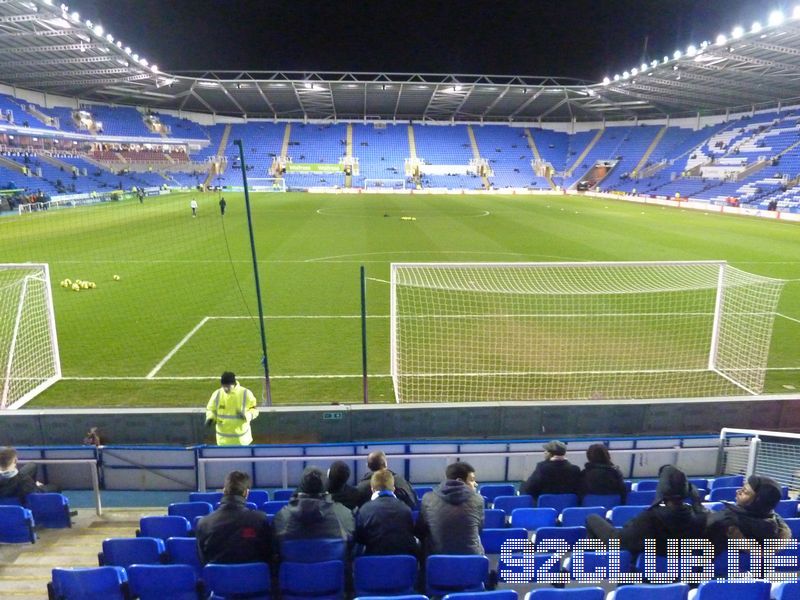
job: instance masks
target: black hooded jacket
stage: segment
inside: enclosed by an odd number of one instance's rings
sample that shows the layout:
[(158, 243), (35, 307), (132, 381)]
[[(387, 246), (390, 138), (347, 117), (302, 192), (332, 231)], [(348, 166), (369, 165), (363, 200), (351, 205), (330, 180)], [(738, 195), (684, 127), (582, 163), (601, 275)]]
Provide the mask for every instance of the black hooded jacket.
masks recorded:
[(272, 550), (270, 525), (264, 512), (247, 509), (244, 497), (235, 495), (225, 495), (222, 500), (219, 508), (199, 521), (196, 533), (198, 552), (202, 563), (232, 563), (269, 562)]
[(627, 491), (623, 477), (619, 468), (612, 464), (607, 463), (587, 462), (584, 469), (581, 473), (579, 490), (581, 497), (588, 494), (611, 495), (615, 494), (620, 496), (623, 505), (625, 502)]
[(345, 506), (334, 501), (329, 493), (313, 494), (300, 493), (294, 495), (287, 505), (282, 508), (276, 515), (273, 522), (275, 536), (279, 542), (284, 540), (295, 539), (326, 538), (343, 538), (347, 543), (352, 539), (355, 528), (354, 518), (350, 510)]
[(470, 486), (460, 480), (446, 480), (431, 493), (426, 494), (423, 498), (419, 517), (417, 523), (417, 535), (423, 542), (426, 554), (451, 554), (460, 555), (485, 553), (479, 536), (484, 524), (484, 502), (482, 497)]

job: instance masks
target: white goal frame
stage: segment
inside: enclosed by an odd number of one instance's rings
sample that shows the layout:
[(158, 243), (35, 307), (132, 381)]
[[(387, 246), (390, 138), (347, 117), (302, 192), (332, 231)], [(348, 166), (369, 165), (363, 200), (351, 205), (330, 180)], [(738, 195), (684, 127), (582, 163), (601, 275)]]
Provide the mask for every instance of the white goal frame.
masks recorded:
[(1, 366), (3, 377), (0, 392), (0, 409), (16, 409), (23, 406), (32, 399), (61, 379), (62, 375), (59, 350), (49, 269), (49, 265), (45, 263), (0, 263), (0, 270), (17, 269), (23, 270), (41, 269), (45, 293), (44, 298), (50, 347), (54, 366), (54, 373), (9, 405), (8, 400), (13, 362), (17, 348), (20, 329), (22, 325), (22, 314), (28, 289), (28, 282), (32, 276), (26, 276), (22, 283), (22, 288), (14, 320), (13, 329), (8, 350), (7, 363)]
[(406, 179), (394, 178), (370, 178), (368, 179), (364, 179), (363, 186), (363, 190), (386, 190), (384, 189), (392, 190), (398, 188), (388, 187), (381, 185), (370, 187), (368, 186), (368, 182), (377, 183), (377, 182), (393, 184), (399, 184), (402, 186), (398, 189), (407, 189), (408, 184)]
[[(287, 188), (286, 183), (284, 178), (248, 178), (248, 184), (251, 191), (258, 192), (286, 192)], [(263, 184), (259, 182), (268, 182)], [(275, 184), (279, 184), (276, 188)]]
[[(398, 337), (399, 323), (397, 289), (401, 283), (398, 278), (398, 269), (462, 269), (499, 267), (516, 269), (521, 268), (552, 269), (567, 267), (574, 269), (587, 268), (646, 267), (710, 266), (717, 269), (716, 285), (698, 288), (709, 290), (709, 294), (716, 288), (713, 312), (704, 313), (713, 316), (707, 357), (707, 371), (715, 373), (749, 395), (758, 395), (762, 389), (754, 389), (738, 380), (735, 371), (720, 365), (720, 339), (725, 307), (725, 291), (728, 286), (735, 288), (735, 284), (726, 282), (726, 274), (750, 276), (754, 285), (761, 282), (776, 285), (778, 297), (784, 281), (746, 273), (728, 266), (727, 261), (633, 261), (629, 262), (554, 262), (506, 263), (391, 263), (390, 271), (390, 369), (396, 402), (410, 401), (414, 402), (437, 401), (437, 398), (428, 398), (404, 400), (399, 378), (403, 376), (422, 377), (448, 377), (449, 373), (413, 373), (404, 374), (400, 372), (400, 350)], [(422, 284), (407, 283), (406, 286), (445, 290), (451, 289), (460, 293), (470, 293), (473, 289), (452, 284), (452, 289), (447, 285), (439, 287), (426, 279)], [(764, 313), (743, 313), (769, 318), (769, 334), (767, 338), (767, 349), (776, 307), (764, 307)], [(478, 371), (463, 374), (470, 377), (513, 375), (515, 373), (482, 373)], [(766, 352), (760, 366), (749, 366), (743, 370), (762, 371), (766, 368)], [(675, 292), (680, 290), (667, 289), (661, 290), (654, 288), (639, 293)], [(548, 372), (529, 372), (525, 375), (548, 375)], [(591, 372), (602, 374), (618, 372), (601, 370)], [(706, 369), (699, 368), (692, 371), (700, 372)], [(423, 316), (436, 318), (436, 314)], [(686, 287), (687, 292), (695, 288)], [(559, 373), (566, 376), (570, 373)]]

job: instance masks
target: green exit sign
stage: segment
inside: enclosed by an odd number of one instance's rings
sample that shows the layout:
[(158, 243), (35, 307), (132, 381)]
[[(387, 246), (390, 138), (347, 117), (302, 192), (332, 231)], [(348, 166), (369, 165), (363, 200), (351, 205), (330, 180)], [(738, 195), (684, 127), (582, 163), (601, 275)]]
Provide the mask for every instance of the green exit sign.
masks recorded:
[(323, 415), (323, 420), (341, 420), (343, 417), (343, 413), (341, 412), (324, 412)]

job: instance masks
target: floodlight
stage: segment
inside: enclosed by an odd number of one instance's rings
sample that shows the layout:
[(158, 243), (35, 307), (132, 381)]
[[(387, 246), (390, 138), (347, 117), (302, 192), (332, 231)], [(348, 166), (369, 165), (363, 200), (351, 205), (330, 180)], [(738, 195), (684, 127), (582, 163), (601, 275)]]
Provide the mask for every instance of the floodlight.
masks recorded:
[(135, 53), (132, 56), (133, 60), (138, 62), (139, 60), (139, 55)]
[(732, 37), (733, 39), (737, 39), (741, 38), (744, 34), (744, 29), (740, 26), (736, 26), (732, 31)]
[(640, 66), (640, 71), (645, 71), (649, 68), (648, 67), (647, 63), (642, 63), (641, 68)]
[(663, 59), (663, 63), (668, 63), (669, 61), (670, 60), (668, 56), (664, 56)]
[(620, 80), (620, 76), (619, 74), (615, 74), (613, 79), (614, 79), (615, 82)]
[(116, 46), (121, 49), (122, 47), (122, 42), (118, 40), (116, 43)]
[(159, 71), (158, 65), (154, 65), (156, 64), (152, 65), (151, 65), (150, 69), (151, 67), (152, 72), (156, 73), (160, 72)]
[(677, 60), (681, 58), (682, 54), (680, 50), (676, 50), (673, 55), (673, 57), (676, 61)]
[(761, 32), (762, 28), (761, 24), (757, 21), (752, 24), (751, 29), (751, 33), (756, 33)]
[(768, 20), (768, 26), (777, 26), (781, 25), (784, 21), (784, 15), (782, 11), (778, 10), (775, 10), (770, 13)]
[(633, 68), (631, 71), (631, 75), (634, 76), (636, 76), (638, 74), (638, 70), (637, 68)]
[(312, 88), (312, 84), (308, 82), (305, 82), (303, 85), (305, 89), (310, 89)]
[(630, 77), (630, 73), (628, 71), (624, 71), (622, 77), (624, 79), (628, 79)]
[(139, 61), (141, 65), (147, 67), (149, 63), (148, 62), (145, 58), (141, 58), (141, 60)]
[(453, 91), (455, 92), (459, 92), (462, 90), (462, 86), (458, 85), (456, 85), (453, 87)]
[(114, 39), (112, 35), (111, 34), (107, 34), (106, 38), (109, 43), (113, 43), (114, 41)]
[(93, 25), (92, 21), (87, 19), (85, 23), (87, 27), (92, 28), (93, 26)]
[(652, 62), (651, 60), (651, 67), (655, 68), (658, 64), (658, 62), (657, 60), (653, 60)]
[(687, 56), (692, 57), (696, 55), (697, 54), (697, 50), (696, 46), (692, 45), (689, 45), (687, 49)]
[(96, 35), (101, 36), (103, 35), (104, 31), (103, 27), (99, 24), (97, 24), (94, 28), (94, 32)]
[(78, 22), (80, 21), (80, 14), (77, 12), (73, 12), (71, 16), (72, 20)]
[(130, 55), (132, 52), (131, 48), (126, 46), (125, 48), (125, 52)]
[(603, 82), (602, 80), (603, 85), (608, 85), (610, 84), (610, 80), (609, 77), (604, 77)]
[(726, 45), (727, 41), (727, 37), (723, 34), (719, 34), (716, 38), (716, 44), (720, 46)]

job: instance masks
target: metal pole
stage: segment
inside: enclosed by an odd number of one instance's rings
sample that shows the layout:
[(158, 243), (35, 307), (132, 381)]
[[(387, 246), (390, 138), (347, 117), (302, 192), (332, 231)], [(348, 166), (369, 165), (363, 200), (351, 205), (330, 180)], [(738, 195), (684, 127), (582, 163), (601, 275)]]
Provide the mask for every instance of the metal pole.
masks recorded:
[(239, 149), (247, 218), (253, 267), (254, 279), (258, 310), (262, 352), (262, 362), (265, 378), (266, 397), (265, 402), (267, 406), (272, 406), (271, 389), (267, 352), (267, 346), (260, 286), (258, 266), (252, 221), (251, 210), (245, 160), (242, 141), (234, 139), (234, 143)]
[(360, 268), (361, 311), (361, 327), (362, 349), (362, 360), (363, 400), (364, 404), (368, 404), (368, 382), (367, 359), (367, 340), (366, 317), (366, 287), (365, 268), (362, 264)]

